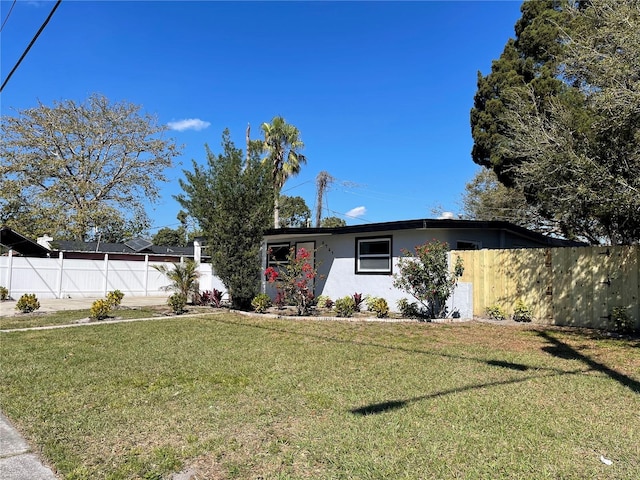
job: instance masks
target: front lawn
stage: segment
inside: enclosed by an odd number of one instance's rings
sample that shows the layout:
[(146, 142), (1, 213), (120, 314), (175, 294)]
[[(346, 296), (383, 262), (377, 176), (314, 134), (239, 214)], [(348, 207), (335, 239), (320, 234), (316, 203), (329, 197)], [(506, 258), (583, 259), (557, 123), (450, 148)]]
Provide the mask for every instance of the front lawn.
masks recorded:
[[(220, 314), (197, 318), (177, 317), (172, 319), (68, 329), (0, 334), (0, 408), (66, 479), (161, 479), (188, 467), (197, 473), (194, 479), (420, 479), (443, 478), (528, 479), (640, 479), (640, 341), (613, 340), (585, 331), (484, 324), (377, 323), (311, 320), (288, 320)], [(601, 454), (614, 462), (609, 467), (600, 461)]]

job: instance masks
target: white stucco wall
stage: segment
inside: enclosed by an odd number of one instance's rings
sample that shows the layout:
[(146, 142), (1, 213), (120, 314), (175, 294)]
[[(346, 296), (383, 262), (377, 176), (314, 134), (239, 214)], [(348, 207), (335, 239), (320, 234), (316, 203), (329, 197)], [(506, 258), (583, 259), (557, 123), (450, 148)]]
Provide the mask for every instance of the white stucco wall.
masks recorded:
[[(356, 293), (384, 298), (392, 311), (397, 311), (397, 303), (402, 297), (414, 302), (411, 296), (393, 286), (393, 273), (397, 271), (397, 262), (404, 250), (412, 250), (416, 246), (435, 239), (455, 245), (456, 239), (468, 241), (478, 238), (469, 238), (462, 234), (448, 235), (446, 230), (436, 231), (404, 230), (404, 231), (364, 233), (323, 236), (315, 239), (316, 257), (316, 265), (319, 276), (316, 280), (315, 296), (325, 295), (335, 299)], [(392, 240), (391, 248), (393, 257), (391, 274), (357, 274), (355, 260), (357, 239), (376, 237), (389, 236)], [(459, 284), (448, 304), (449, 312), (457, 310), (464, 319), (472, 316), (472, 291), (471, 284)], [(307, 242), (312, 240), (306, 237), (288, 239), (293, 247), (298, 242)], [(270, 296), (275, 297), (275, 289), (270, 285), (265, 285), (265, 290)], [(278, 239), (267, 243), (276, 243), (287, 240)]]

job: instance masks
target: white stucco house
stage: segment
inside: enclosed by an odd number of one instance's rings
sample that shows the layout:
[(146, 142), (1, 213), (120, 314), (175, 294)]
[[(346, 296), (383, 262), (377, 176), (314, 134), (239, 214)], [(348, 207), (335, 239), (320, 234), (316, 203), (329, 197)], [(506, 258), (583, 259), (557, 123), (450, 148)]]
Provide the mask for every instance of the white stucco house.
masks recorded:
[[(533, 248), (571, 246), (575, 243), (549, 237), (503, 221), (481, 221), (442, 219), (419, 219), (330, 228), (284, 228), (267, 230), (263, 244), (263, 268), (283, 264), (290, 248), (303, 248), (315, 252), (314, 261), (319, 274), (314, 286), (315, 295), (328, 295), (332, 300), (356, 293), (386, 298), (391, 310), (397, 310), (396, 302), (403, 297), (411, 300), (409, 295), (393, 286), (393, 275), (403, 250), (410, 250), (433, 239), (447, 242), (452, 250)], [(457, 310), (461, 316), (472, 316), (472, 284), (459, 283), (450, 302), (449, 311)], [(264, 280), (263, 291), (275, 298), (275, 289)]]

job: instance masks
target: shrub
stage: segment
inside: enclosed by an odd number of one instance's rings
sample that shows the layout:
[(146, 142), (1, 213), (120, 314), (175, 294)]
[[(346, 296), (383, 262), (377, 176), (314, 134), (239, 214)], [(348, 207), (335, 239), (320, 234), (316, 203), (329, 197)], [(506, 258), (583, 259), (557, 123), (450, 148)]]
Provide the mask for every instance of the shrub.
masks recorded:
[(199, 277), (198, 264), (189, 258), (183, 263), (173, 263), (171, 268), (166, 265), (153, 265), (153, 268), (166, 276), (171, 283), (162, 287), (165, 290), (171, 290), (184, 296), (186, 302), (190, 296), (196, 296), (199, 291), (198, 279)]
[(325, 295), (321, 295), (317, 297), (317, 307), (320, 308), (325, 308), (329, 309), (333, 307), (334, 303), (332, 299)]
[(621, 333), (630, 333), (634, 331), (634, 323), (630, 318), (628, 313), (628, 309), (624, 307), (613, 307), (611, 315), (611, 319), (613, 320), (614, 326), (615, 331)]
[(167, 303), (172, 309), (174, 314), (179, 315), (185, 312), (185, 307), (187, 303), (187, 298), (184, 294), (180, 293), (174, 293), (168, 298)]
[(361, 309), (361, 305), (363, 301), (362, 295), (363, 294), (355, 292), (352, 297), (354, 301), (355, 307), (355, 309), (358, 313)]
[(448, 252), (449, 248), (447, 243), (434, 240), (432, 242), (416, 246), (414, 252), (402, 250), (403, 257), (398, 260), (398, 273), (394, 275), (394, 286), (406, 292), (415, 298), (422, 306), (429, 318), (440, 318), (446, 315), (446, 301), (451, 295), (457, 283), (458, 278), (462, 275), (464, 270), (461, 258), (457, 257), (453, 273), (449, 271), (448, 258)]
[(504, 309), (500, 306), (496, 304), (493, 305), (486, 308), (486, 312), (489, 317), (495, 320), (505, 320), (506, 316)]
[(121, 304), (122, 300), (124, 297), (124, 293), (117, 289), (115, 290), (107, 293), (106, 299), (110, 304), (113, 307), (117, 307)]
[(368, 310), (375, 313), (377, 318), (384, 318), (388, 316), (389, 310), (388, 303), (384, 298), (380, 297), (369, 297), (367, 300), (367, 306)]
[(265, 293), (261, 293), (256, 295), (252, 301), (251, 304), (254, 309), (257, 313), (264, 313), (272, 304), (271, 298)]
[(18, 301), (15, 308), (23, 313), (29, 313), (34, 311), (40, 308), (40, 304), (35, 294), (23, 294)]
[(514, 308), (513, 320), (519, 322), (530, 322), (534, 319), (530, 308), (523, 300), (518, 300)]
[(403, 298), (397, 302), (397, 306), (399, 310), (401, 315), (406, 318), (417, 318), (421, 316), (420, 310), (416, 302), (409, 302), (409, 299)]
[(9, 292), (7, 288), (3, 286), (0, 286), (0, 301), (3, 301), (8, 300), (9, 296)]
[(336, 300), (335, 303), (335, 309), (337, 316), (342, 317), (351, 317), (355, 311), (355, 303), (353, 297), (349, 296), (344, 297)]
[(214, 288), (213, 291), (206, 290), (200, 293), (194, 294), (194, 304), (204, 306), (210, 305), (216, 308), (220, 308), (222, 304), (222, 300), (223, 292), (218, 290)]
[(279, 299), (283, 303), (288, 302), (296, 306), (298, 315), (307, 315), (314, 299), (313, 288), (313, 282), (317, 275), (317, 269), (312, 265), (313, 260), (311, 252), (303, 248), (298, 249), (296, 253), (295, 248), (290, 248), (287, 258), (287, 264), (278, 270), (272, 267), (268, 267), (264, 272), (268, 282), (275, 285), (278, 293), (283, 296)]
[(101, 320), (108, 317), (109, 314), (113, 305), (113, 303), (109, 300), (108, 296), (107, 299), (99, 299), (94, 301), (91, 306), (90, 311), (90, 318), (97, 320)]

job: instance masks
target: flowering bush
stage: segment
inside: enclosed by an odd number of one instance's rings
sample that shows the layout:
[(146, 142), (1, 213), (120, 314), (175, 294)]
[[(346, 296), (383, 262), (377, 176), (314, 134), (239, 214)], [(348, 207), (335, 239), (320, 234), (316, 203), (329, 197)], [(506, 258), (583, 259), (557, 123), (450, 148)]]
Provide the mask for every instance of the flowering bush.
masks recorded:
[(459, 256), (456, 261), (454, 272), (450, 274), (448, 266), (447, 255), (449, 249), (447, 243), (434, 240), (432, 242), (414, 247), (416, 252), (402, 251), (403, 256), (398, 262), (398, 273), (394, 275), (394, 286), (403, 290), (413, 296), (423, 307), (429, 318), (440, 318), (446, 316), (446, 302), (456, 285), (458, 278), (462, 276), (463, 270), (462, 260)]
[(283, 304), (289, 302), (296, 306), (298, 315), (304, 315), (308, 314), (314, 298), (313, 289), (313, 282), (317, 275), (317, 272), (311, 262), (311, 252), (302, 247), (296, 252), (294, 248), (291, 248), (287, 257), (288, 263), (279, 270), (269, 266), (264, 272), (268, 282), (276, 286), (278, 296), (276, 299), (276, 304)]

